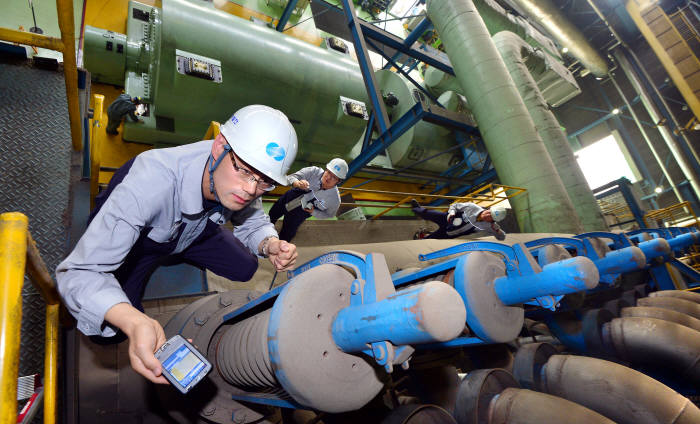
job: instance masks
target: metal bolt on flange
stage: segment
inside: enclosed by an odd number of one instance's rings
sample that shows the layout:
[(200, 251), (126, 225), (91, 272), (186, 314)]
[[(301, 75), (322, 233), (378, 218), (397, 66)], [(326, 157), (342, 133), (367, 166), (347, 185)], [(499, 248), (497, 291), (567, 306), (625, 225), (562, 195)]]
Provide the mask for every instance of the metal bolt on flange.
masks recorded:
[(356, 280), (352, 283), (351, 288), (351, 294), (355, 295), (359, 293), (360, 288), (359, 286), (359, 282)]
[(220, 306), (225, 307), (227, 307), (231, 305), (232, 303), (232, 299), (228, 296), (221, 296), (219, 299)]
[(232, 421), (237, 424), (242, 424), (246, 422), (247, 417), (247, 413), (244, 411), (237, 413), (234, 411), (232, 415)]
[(210, 314), (208, 313), (200, 313), (202, 314), (198, 314), (195, 318), (194, 321), (196, 325), (203, 326), (208, 320), (210, 316)]
[(216, 411), (216, 407), (210, 406), (212, 407), (209, 407), (202, 412), (204, 416), (209, 416), (213, 415)]

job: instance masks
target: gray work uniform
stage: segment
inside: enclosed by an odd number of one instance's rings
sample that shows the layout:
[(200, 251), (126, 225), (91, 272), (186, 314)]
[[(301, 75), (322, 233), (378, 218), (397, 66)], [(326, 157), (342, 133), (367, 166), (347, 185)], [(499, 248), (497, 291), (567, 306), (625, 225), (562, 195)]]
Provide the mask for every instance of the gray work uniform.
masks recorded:
[(290, 185), (299, 180), (306, 180), (309, 184), (309, 188), (318, 200), (314, 202), (314, 208), (311, 215), (318, 219), (327, 219), (335, 216), (340, 205), (340, 198), (337, 186), (327, 190), (321, 189), (321, 179), (325, 171), (321, 167), (312, 166), (303, 168), (296, 172), (287, 176), (287, 179)]
[(476, 230), (480, 231), (484, 231), (501, 241), (505, 239), (505, 233), (496, 222), (477, 221), (478, 217), (485, 209), (471, 202), (451, 204), (447, 213), (454, 212), (456, 217), (461, 217), (466, 225), (454, 226), (448, 226), (446, 230), (447, 234), (451, 237), (456, 237), (462, 234)]
[[(249, 250), (248, 256), (258, 255), (258, 247), (264, 238), (278, 235), (262, 209), (262, 201), (258, 199), (240, 211), (231, 211), (220, 206), (210, 210), (204, 210), (202, 187), (203, 174), (212, 149), (213, 139), (173, 148), (149, 150), (136, 157), (121, 182), (116, 185), (94, 216), (85, 232), (70, 255), (57, 266), (56, 277), (59, 291), (68, 310), (76, 317), (78, 329), (85, 334), (109, 337), (115, 334), (114, 328), (103, 326), (105, 312), (118, 303), (132, 303), (114, 273), (120, 270), (135, 244), (153, 246), (172, 245), (167, 254), (178, 254), (186, 251), (208, 227), (218, 227), (230, 219), (234, 224), (233, 236)], [(236, 268), (236, 257), (230, 257), (228, 262), (232, 268)], [(201, 253), (201, 244), (208, 242), (200, 238), (197, 245)]]

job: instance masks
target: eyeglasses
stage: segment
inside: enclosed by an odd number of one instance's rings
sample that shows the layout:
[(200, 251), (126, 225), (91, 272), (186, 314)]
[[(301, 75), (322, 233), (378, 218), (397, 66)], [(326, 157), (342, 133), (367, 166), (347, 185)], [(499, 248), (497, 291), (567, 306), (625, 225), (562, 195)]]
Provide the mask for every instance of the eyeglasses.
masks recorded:
[(237, 173), (237, 175), (245, 181), (249, 183), (256, 183), (256, 189), (263, 191), (269, 191), (273, 190), (276, 186), (272, 183), (268, 182), (261, 178), (256, 178), (250, 170), (240, 167), (237, 162), (236, 157), (232, 151), (229, 151), (234, 169)]

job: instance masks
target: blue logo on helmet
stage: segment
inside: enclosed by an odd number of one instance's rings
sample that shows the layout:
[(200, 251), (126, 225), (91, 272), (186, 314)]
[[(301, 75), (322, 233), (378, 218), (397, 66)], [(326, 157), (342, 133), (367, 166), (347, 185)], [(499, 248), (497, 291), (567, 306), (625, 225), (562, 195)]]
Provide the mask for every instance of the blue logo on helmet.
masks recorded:
[(340, 171), (340, 166), (339, 165), (335, 165), (335, 170)]
[(281, 161), (285, 158), (286, 154), (284, 148), (280, 146), (276, 143), (272, 142), (266, 146), (266, 151), (267, 155), (271, 157), (277, 161)]

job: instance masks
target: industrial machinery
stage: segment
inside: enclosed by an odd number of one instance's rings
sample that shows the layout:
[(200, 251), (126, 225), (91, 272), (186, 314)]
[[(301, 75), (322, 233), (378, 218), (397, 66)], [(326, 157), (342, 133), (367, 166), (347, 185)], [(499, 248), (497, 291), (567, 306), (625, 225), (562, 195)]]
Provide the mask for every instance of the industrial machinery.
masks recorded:
[[(606, 300), (627, 285), (662, 284), (651, 270), (672, 261), (673, 252), (698, 242), (698, 232), (676, 232), (677, 236), (657, 237), (634, 245), (625, 234), (589, 233), (570, 238), (552, 237), (512, 245), (482, 241), (469, 242), (419, 256), (421, 261), (433, 261), (427, 267), (401, 270), (392, 275), (382, 253), (361, 254), (345, 250), (328, 252), (290, 272), (288, 282), (263, 295), (237, 290), (204, 297), (179, 311), (164, 327), (168, 336), (181, 333), (203, 349), (215, 368), (202, 389), (194, 391), (188, 408), (202, 419), (217, 422), (258, 422), (270, 414), (270, 406), (338, 413), (360, 409), (390, 384), (392, 373), (410, 371), (412, 360), (429, 353), (516, 342), (527, 320), (542, 320), (556, 340), (574, 351), (618, 356), (634, 363), (646, 358), (627, 345), (635, 340), (650, 347), (668, 342), (687, 346), (687, 355), (661, 351), (651, 359), (658, 366), (671, 359), (667, 366), (695, 375), (700, 312), (697, 294), (674, 291), (658, 291), (632, 309), (628, 301), (641, 295), (627, 292), (614, 303)], [(480, 378), (479, 383), (466, 383), (472, 395), (460, 394), (454, 408), (457, 422), (491, 422), (463, 420), (481, 405), (484, 392), (476, 389), (507, 380), (501, 390), (519, 385), (510, 377), (497, 377), (502, 371), (469, 373), (469, 380)], [(564, 402), (544, 395), (511, 390), (500, 402), (521, 404), (525, 399), (543, 397), (542, 402)], [(607, 413), (571, 397), (583, 415), (611, 417)], [(516, 358), (514, 373), (538, 376), (520, 360)], [(165, 406), (173, 392), (165, 387), (160, 394)], [(585, 302), (572, 303), (568, 296), (587, 294)], [(172, 418), (182, 422), (188, 421), (177, 414), (177, 408), (169, 408)], [(541, 390), (534, 381), (525, 380), (523, 388)], [(674, 309), (667, 318), (660, 318), (659, 308)], [(506, 414), (507, 407), (492, 405), (500, 414)], [(575, 310), (583, 311), (582, 320), (571, 314)], [(689, 406), (686, 414), (697, 413)], [(559, 391), (550, 394), (566, 398)]]

